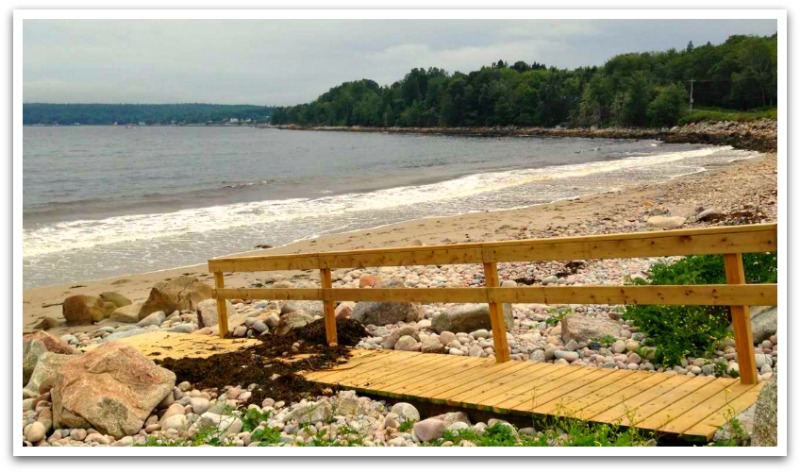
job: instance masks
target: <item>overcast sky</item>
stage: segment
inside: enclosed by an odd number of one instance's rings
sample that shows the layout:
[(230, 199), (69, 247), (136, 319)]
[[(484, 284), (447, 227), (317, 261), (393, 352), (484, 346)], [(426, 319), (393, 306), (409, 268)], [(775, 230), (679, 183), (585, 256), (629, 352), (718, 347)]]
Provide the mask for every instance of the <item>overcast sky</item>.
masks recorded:
[(398, 80), (413, 67), (440, 67), (450, 72), (468, 72), (501, 59), (512, 62), (521, 60), (565, 68), (602, 64), (612, 56), (626, 52), (683, 49), (691, 39), (695, 44), (720, 43), (733, 34), (771, 35), (778, 30), (775, 20), (335, 20), (25, 20), (23, 25), (24, 101), (66, 103), (168, 103), (191, 102), (272, 105), (288, 105), (311, 101), (331, 87), (345, 81), (369, 78), (386, 85)]

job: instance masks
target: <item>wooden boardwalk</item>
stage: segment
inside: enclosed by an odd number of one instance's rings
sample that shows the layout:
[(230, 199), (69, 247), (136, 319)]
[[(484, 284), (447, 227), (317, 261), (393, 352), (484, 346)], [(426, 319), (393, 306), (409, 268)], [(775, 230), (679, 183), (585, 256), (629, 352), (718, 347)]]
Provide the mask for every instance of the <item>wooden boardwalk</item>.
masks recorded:
[(719, 426), (726, 422), (731, 410), (737, 414), (754, 404), (763, 384), (745, 384), (731, 378), (696, 377), (645, 372), (518, 361), (496, 363), (494, 359), (386, 350), (353, 350), (353, 356), (347, 363), (330, 370), (305, 373), (306, 380), (380, 396), (442, 404), (503, 414), (529, 415), (533, 414), (575, 418), (589, 421), (627, 426), (668, 434), (710, 439)]

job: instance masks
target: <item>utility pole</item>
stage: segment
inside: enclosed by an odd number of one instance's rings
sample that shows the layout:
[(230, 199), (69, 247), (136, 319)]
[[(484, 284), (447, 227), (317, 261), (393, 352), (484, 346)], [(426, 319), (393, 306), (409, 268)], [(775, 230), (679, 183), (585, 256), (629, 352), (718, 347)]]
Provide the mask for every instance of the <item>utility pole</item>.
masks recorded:
[(694, 99), (693, 98), (693, 85), (695, 81), (696, 80), (692, 79), (690, 81), (689, 79), (690, 85), (690, 90), (689, 109), (689, 113), (691, 113), (692, 112)]

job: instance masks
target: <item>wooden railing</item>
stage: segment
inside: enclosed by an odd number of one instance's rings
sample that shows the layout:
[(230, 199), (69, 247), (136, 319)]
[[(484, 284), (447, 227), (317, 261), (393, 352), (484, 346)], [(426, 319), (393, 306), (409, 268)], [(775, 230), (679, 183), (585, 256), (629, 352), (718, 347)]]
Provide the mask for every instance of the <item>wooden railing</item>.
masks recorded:
[[(730, 305), (742, 383), (753, 384), (757, 379), (749, 312), (749, 305), (777, 305), (777, 284), (745, 284), (742, 253), (768, 252), (777, 250), (777, 224), (761, 224), (711, 228), (494, 242), (378, 249), (249, 257), (228, 257), (209, 260), (209, 270), (214, 274), (218, 307), (220, 336), (224, 336), (229, 332), (225, 299), (323, 300), (327, 342), (337, 344), (334, 301), (369, 301), (462, 303), (481, 302), (489, 304), (496, 359), (500, 363), (509, 359), (502, 303), (591, 304)], [(728, 284), (673, 286), (634, 286), (500, 287), (497, 263), (566, 260), (678, 256), (723, 253)], [(332, 288), (331, 269), (352, 268), (450, 264), (483, 264), (486, 288), (374, 288), (362, 289)], [(224, 287), (224, 273), (320, 269), (321, 289), (256, 289)]]

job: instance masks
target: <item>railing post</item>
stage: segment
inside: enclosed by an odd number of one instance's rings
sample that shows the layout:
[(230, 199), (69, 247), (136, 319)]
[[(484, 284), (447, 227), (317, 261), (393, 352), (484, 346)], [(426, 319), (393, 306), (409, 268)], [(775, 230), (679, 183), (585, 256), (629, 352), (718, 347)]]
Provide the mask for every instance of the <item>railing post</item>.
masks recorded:
[[(227, 336), (228, 330), (227, 307), (225, 298), (221, 297), (215, 292), (215, 298), (217, 302), (219, 334), (221, 338)], [(215, 288), (218, 290), (224, 288), (224, 277), (222, 272), (214, 272)]]
[[(499, 363), (508, 361), (510, 356), (509, 351), (506, 334), (506, 329), (502, 304), (489, 301), (489, 307), (494, 343), (496, 361)], [(487, 287), (499, 287), (499, 280), (497, 268), (497, 263), (494, 262), (484, 263), (485, 282)]]
[(336, 325), (334, 301), (330, 289), (332, 289), (332, 279), (331, 270), (328, 268), (320, 268), (321, 284), (323, 291), (323, 297), (324, 319), (327, 343), (331, 346), (338, 346), (337, 328)]
[[(744, 384), (755, 384), (758, 379), (755, 360), (751, 322), (748, 306), (730, 306), (731, 315), (740, 374), (740, 381)], [(724, 261), (727, 284), (746, 284), (742, 254), (736, 253), (734, 254), (724, 254)]]

